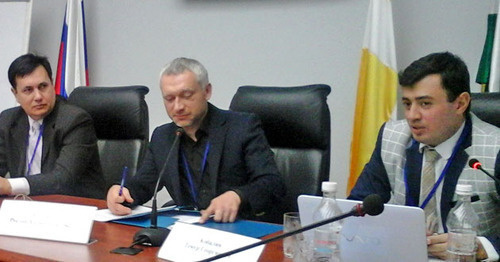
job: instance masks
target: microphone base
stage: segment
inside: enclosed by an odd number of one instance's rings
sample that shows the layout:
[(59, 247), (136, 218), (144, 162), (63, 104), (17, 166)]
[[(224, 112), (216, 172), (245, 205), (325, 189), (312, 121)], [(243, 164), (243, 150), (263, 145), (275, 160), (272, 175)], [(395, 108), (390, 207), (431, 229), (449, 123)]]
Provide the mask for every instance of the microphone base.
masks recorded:
[(156, 247), (161, 246), (167, 237), (170, 232), (170, 230), (166, 228), (146, 228), (139, 230), (134, 236), (133, 241), (135, 242), (141, 239), (145, 239), (141, 242), (142, 245), (146, 245)]

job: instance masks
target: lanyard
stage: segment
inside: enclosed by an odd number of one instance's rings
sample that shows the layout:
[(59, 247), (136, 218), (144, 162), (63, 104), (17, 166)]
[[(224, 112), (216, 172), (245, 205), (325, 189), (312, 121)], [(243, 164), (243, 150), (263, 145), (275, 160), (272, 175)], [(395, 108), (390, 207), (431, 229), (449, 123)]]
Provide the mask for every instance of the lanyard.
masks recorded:
[[(32, 155), (28, 164), (28, 167), (26, 175), (30, 175), (32, 164), (34, 160), (34, 158), (36, 154), (37, 149), (39, 145), (39, 143), (43, 135), (44, 127), (43, 123), (40, 127), (40, 131), (36, 142), (35, 147), (33, 151)], [(28, 140), (28, 145), (29, 143), (29, 138)]]
[[(452, 153), (445, 166), (438, 179), (420, 207), (420, 208), (424, 209), (430, 200), (435, 194), (439, 186), (443, 180), (445, 175), (446, 174), (458, 151), (460, 146), (464, 141), (468, 134), (469, 133), (465, 126), (464, 129), (456, 144), (453, 149)], [(407, 165), (405, 164), (404, 172), (405, 192), (408, 197), (409, 205), (412, 206), (416, 206), (415, 201), (409, 193), (409, 188), (407, 176), (408, 171), (407, 170)]]
[[(191, 172), (190, 171), (189, 164), (185, 154), (181, 147), (181, 152), (183, 163), (190, 188), (192, 198), (195, 204), (196, 202), (197, 204), (197, 194), (198, 196), (196, 189)], [(200, 174), (203, 175), (205, 168), (209, 151), (210, 145), (209, 141), (207, 141), (201, 165)]]

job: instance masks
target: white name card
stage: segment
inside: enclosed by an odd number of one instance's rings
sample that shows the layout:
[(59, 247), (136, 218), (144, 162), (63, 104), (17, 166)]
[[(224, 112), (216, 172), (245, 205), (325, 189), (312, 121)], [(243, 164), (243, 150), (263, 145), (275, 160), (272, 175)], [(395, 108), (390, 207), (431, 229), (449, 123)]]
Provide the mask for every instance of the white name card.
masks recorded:
[[(196, 261), (208, 258), (260, 241), (259, 239), (249, 237), (223, 231), (199, 226), (195, 225), (178, 222), (173, 227), (168, 237), (160, 249), (158, 255), (159, 258), (177, 262), (184, 261)], [(244, 251), (215, 261), (225, 261), (252, 262), (257, 261), (265, 245), (261, 245)]]
[(93, 224), (93, 221), (97, 207), (79, 205), (55, 203), (35, 201), (19, 200), (4, 200), (0, 208), (0, 235), (34, 238), (77, 243), (88, 243)]

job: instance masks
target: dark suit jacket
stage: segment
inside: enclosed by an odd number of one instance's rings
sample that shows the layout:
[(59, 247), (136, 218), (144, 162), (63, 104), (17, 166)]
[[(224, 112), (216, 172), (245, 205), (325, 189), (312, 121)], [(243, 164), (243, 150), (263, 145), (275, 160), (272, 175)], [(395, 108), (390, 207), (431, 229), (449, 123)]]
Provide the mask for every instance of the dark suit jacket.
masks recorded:
[[(214, 178), (211, 182), (211, 190), (210, 194), (213, 198), (229, 190), (238, 190), (245, 202), (240, 209), (239, 216), (246, 218), (253, 218), (260, 213), (267, 212), (280, 205), (281, 200), (285, 193), (285, 189), (274, 160), (273, 155), (262, 129), (260, 120), (254, 115), (221, 110), (209, 103), (209, 113), (211, 118), (208, 128), (208, 139), (211, 145), (208, 157), (208, 173)], [(156, 128), (153, 134), (144, 160), (138, 172), (127, 185), (136, 204), (141, 204), (149, 200), (153, 195), (155, 186), (159, 173), (165, 162), (169, 150), (174, 150), (172, 156), (167, 165), (160, 184), (160, 190), (164, 185), (176, 204), (183, 205), (190, 202), (190, 195), (182, 195), (179, 173), (179, 147), (171, 148), (175, 137), (175, 132), (178, 128), (173, 122)]]
[[(97, 141), (92, 119), (84, 110), (66, 103), (64, 99), (57, 97), (55, 106), (52, 112), (44, 118), (44, 125), (41, 174), (26, 177), (30, 186), (30, 195), (61, 194), (104, 199), (105, 191), (104, 180), (101, 169), (97, 146)], [(8, 171), (11, 178), (25, 177), (26, 170), (26, 152), (29, 124), (28, 117), (20, 106), (3, 111), (0, 115), (0, 176), (4, 177)]]

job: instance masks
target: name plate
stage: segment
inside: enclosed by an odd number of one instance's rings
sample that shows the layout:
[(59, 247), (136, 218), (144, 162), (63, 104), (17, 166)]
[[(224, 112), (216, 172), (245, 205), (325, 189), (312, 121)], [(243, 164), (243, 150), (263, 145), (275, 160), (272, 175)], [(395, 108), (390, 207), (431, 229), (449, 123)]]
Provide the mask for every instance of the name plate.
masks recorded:
[[(159, 258), (172, 261), (197, 261), (208, 258), (223, 253), (260, 241), (259, 239), (249, 237), (223, 231), (180, 222), (178, 222), (173, 227), (168, 237), (160, 249), (158, 255)], [(257, 261), (265, 245), (261, 245), (245, 251), (217, 260), (218, 261), (233, 261), (252, 262)]]
[(4, 200), (0, 208), (0, 235), (23, 237), (78, 243), (88, 243), (93, 224), (93, 220), (98, 207), (35, 201), (19, 200)]

